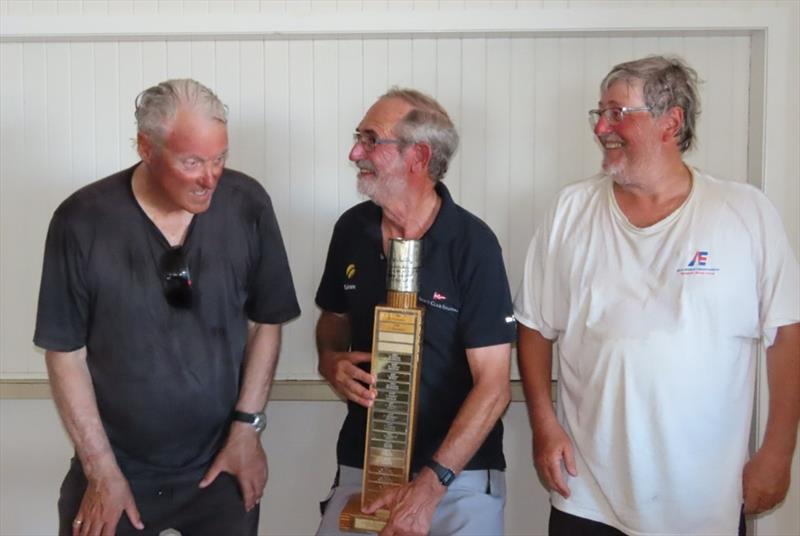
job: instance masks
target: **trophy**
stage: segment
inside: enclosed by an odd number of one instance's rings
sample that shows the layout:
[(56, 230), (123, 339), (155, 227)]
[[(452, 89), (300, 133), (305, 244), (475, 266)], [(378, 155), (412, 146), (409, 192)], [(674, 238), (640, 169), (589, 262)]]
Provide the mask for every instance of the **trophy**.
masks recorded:
[(387, 275), (387, 304), (375, 307), (371, 370), (376, 379), (376, 397), (368, 411), (362, 489), (362, 493), (350, 497), (339, 518), (339, 529), (346, 532), (378, 532), (383, 529), (390, 513), (383, 508), (370, 515), (362, 513), (361, 507), (377, 498), (387, 489), (401, 486), (409, 481), (421, 352), (423, 310), (417, 306), (418, 276), (422, 242), (417, 240), (391, 239)]

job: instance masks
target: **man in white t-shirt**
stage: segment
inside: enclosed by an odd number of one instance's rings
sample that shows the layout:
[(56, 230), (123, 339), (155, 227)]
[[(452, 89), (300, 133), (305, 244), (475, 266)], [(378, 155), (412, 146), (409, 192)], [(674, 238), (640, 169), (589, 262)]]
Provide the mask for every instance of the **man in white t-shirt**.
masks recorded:
[[(681, 154), (692, 146), (698, 105), (696, 72), (676, 58), (651, 57), (615, 66), (602, 83), (598, 109), (589, 111), (603, 156), (603, 173), (563, 189), (531, 243), (515, 308), (519, 326), (519, 361), (533, 432), (534, 465), (551, 495), (550, 534), (743, 534), (743, 513), (760, 513), (778, 504), (787, 493), (800, 413), (800, 278), (798, 266), (777, 213), (762, 193), (749, 185), (719, 180), (686, 165)], [(761, 446), (747, 459), (759, 343), (764, 343), (770, 396), (768, 422)], [(550, 394), (552, 344), (557, 341), (558, 386), (557, 413), (553, 409)]]

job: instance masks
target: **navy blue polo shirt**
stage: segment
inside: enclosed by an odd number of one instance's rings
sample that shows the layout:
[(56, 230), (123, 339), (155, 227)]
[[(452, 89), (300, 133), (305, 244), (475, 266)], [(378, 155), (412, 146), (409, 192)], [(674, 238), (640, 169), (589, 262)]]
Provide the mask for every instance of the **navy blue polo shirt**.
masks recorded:
[[(416, 432), (411, 465), (412, 473), (420, 470), (442, 443), (458, 411), (473, 385), (465, 350), (511, 342), (515, 337), (512, 303), (500, 246), (491, 229), (482, 221), (454, 203), (446, 187), (440, 181), (435, 190), (442, 200), (441, 208), (432, 226), (423, 237), (418, 302), (425, 310), (423, 321), (423, 345)], [(324, 272), (316, 297), (316, 304), (325, 311), (349, 314), (352, 350), (371, 352), (374, 307), (386, 302), (386, 260), (382, 250), (381, 208), (368, 200), (351, 208), (340, 217), (334, 228)], [(367, 409), (348, 400), (348, 413), (340, 433), (337, 446), (338, 464), (363, 467)], [(464, 469), (505, 469), (502, 447), (503, 423), (499, 419), (482, 445)]]

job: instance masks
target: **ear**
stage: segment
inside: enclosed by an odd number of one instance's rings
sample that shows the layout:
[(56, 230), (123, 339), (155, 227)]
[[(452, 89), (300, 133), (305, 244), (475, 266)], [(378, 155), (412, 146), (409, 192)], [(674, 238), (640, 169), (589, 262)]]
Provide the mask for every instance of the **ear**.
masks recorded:
[(679, 135), (680, 130), (684, 123), (684, 110), (676, 105), (662, 115), (661, 118), (663, 123), (662, 140), (664, 142), (668, 142), (673, 141), (677, 143), (677, 139)]
[(414, 174), (427, 174), (428, 170), (428, 165), (430, 161), (432, 153), (431, 147), (429, 145), (422, 143), (417, 143), (412, 146), (413, 159), (411, 163), (411, 169)]
[(151, 141), (147, 136), (140, 132), (139, 132), (136, 139), (137, 141), (137, 151), (142, 161), (146, 164), (150, 162), (152, 155), (153, 149), (153, 145)]

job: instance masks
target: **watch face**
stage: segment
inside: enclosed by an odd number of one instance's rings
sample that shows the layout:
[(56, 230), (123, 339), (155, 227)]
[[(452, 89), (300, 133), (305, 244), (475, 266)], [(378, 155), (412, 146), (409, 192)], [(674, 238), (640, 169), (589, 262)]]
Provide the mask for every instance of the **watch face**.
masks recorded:
[(250, 423), (255, 427), (256, 432), (260, 433), (264, 431), (266, 427), (266, 419), (264, 414), (256, 414), (255, 417), (254, 422)]

